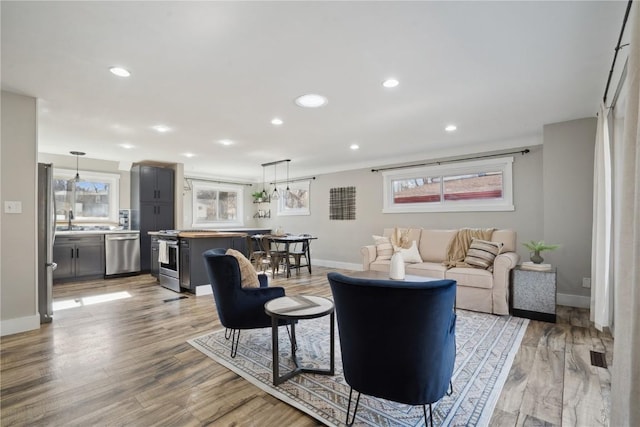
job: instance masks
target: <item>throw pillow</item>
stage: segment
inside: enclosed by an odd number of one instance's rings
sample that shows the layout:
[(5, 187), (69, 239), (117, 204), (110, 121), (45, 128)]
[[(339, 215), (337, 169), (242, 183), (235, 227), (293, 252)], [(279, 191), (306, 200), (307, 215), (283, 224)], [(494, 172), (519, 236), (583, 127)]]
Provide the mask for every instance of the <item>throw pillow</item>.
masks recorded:
[(492, 268), (494, 260), (501, 250), (503, 245), (502, 243), (482, 240), (474, 238), (467, 252), (464, 262), (470, 266), (475, 268), (488, 269)]
[(388, 237), (373, 235), (373, 237), (377, 250), (377, 255), (376, 260), (390, 260), (393, 253), (393, 247), (389, 238)]
[(405, 263), (421, 263), (422, 261), (420, 254), (417, 247), (415, 239), (408, 248), (403, 248), (398, 246), (394, 246), (394, 251), (400, 253)]
[(259, 288), (259, 282), (257, 273), (252, 263), (240, 252), (236, 250), (230, 248), (226, 250), (226, 254), (235, 257), (238, 261), (240, 271), (241, 283), (241, 287), (246, 288)]

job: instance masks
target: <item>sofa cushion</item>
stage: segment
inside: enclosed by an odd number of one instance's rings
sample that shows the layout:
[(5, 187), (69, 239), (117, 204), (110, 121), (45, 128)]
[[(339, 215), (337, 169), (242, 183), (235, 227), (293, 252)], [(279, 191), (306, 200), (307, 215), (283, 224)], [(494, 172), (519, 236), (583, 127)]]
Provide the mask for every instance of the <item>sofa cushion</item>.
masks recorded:
[(474, 238), (467, 252), (464, 262), (470, 266), (475, 268), (488, 269), (492, 268), (495, 257), (499, 254), (503, 245), (502, 243), (482, 240)]
[(495, 230), (492, 235), (491, 240), (493, 242), (498, 242), (503, 244), (501, 252), (516, 252), (516, 231), (510, 230), (500, 229), (502, 230)]
[(389, 273), (390, 271), (390, 260), (375, 260), (375, 261), (371, 263), (369, 267), (371, 271), (376, 271)]
[(241, 283), (241, 287), (246, 288), (256, 288), (260, 287), (260, 285), (257, 273), (252, 263), (240, 252), (236, 250), (230, 248), (226, 250), (226, 255), (230, 255), (236, 258), (238, 262), (240, 270)]
[(423, 229), (419, 241), (419, 250), (422, 260), (426, 262), (443, 262), (447, 256), (447, 250), (449, 243), (456, 234), (457, 230), (433, 230)]
[(422, 261), (415, 240), (413, 240), (409, 248), (405, 248), (396, 246), (394, 246), (394, 252), (398, 252), (402, 256), (404, 263), (421, 263)]
[(444, 279), (447, 268), (441, 263), (429, 262), (421, 262), (423, 263), (410, 264), (405, 267), (406, 274), (413, 275), (423, 276), (431, 278)]
[(385, 236), (381, 236), (373, 235), (373, 239), (376, 246), (376, 260), (390, 260), (393, 253), (393, 247), (389, 238)]
[(458, 281), (458, 286), (464, 286), (482, 288), (490, 289), (493, 288), (493, 274), (486, 270), (468, 267), (455, 267), (445, 271), (445, 278)]

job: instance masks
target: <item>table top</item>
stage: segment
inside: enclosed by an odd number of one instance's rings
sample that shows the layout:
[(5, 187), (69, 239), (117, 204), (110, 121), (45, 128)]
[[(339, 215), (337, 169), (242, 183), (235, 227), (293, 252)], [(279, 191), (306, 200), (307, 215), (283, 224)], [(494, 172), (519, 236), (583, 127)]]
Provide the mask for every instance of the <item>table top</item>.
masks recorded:
[(359, 271), (351, 273), (343, 274), (348, 277), (368, 279), (379, 280), (391, 280), (399, 282), (426, 282), (431, 281), (442, 280), (444, 279), (423, 276), (415, 275), (405, 275), (404, 279), (391, 279), (388, 272), (383, 272), (377, 271), (368, 270), (364, 271)]
[(259, 239), (263, 237), (267, 237), (271, 240), (277, 242), (296, 242), (313, 240), (318, 238), (310, 235), (284, 235), (280, 236), (276, 235), (262, 235), (256, 234), (251, 237), (255, 239)]
[(334, 311), (334, 305), (332, 301), (324, 297), (305, 295), (298, 295), (296, 296), (287, 296), (276, 298), (265, 303), (265, 311), (268, 315), (280, 318), (299, 319), (309, 319), (323, 316)]

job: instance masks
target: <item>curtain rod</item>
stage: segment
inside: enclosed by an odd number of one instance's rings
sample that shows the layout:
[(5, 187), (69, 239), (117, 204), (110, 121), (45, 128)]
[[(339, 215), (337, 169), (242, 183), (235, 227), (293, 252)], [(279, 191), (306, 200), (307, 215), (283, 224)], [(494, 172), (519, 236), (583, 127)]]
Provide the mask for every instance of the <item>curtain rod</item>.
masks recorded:
[(292, 160), (288, 159), (282, 159), (284, 160), (280, 160), (266, 163), (261, 164), (262, 168), (263, 167), (280, 164), (280, 163), (289, 162)]
[(371, 172), (376, 172), (389, 170), (402, 169), (422, 166), (439, 165), (446, 163), (452, 163), (462, 161), (481, 159), (486, 158), (497, 157), (510, 154), (520, 154), (524, 155), (530, 152), (529, 148), (524, 150), (509, 152), (492, 154), (488, 155), (470, 157), (457, 159), (436, 161), (428, 163), (415, 164), (402, 166), (395, 166), (375, 169), (371, 169)]
[(218, 180), (212, 179), (202, 178), (188, 177), (184, 177), (184, 178), (187, 182), (190, 181), (197, 181), (210, 182), (224, 184), (241, 185), (248, 186), (252, 186), (253, 184), (254, 183), (235, 182)]
[(303, 178), (294, 179), (286, 180), (280, 180), (275, 182), (269, 182), (269, 185), (279, 184), (289, 182), (289, 183), (296, 182), (311, 180), (315, 180), (316, 178), (314, 175), (313, 177)]
[(608, 77), (603, 98), (603, 102), (606, 107), (606, 102), (609, 89), (618, 53), (620, 49), (628, 45), (629, 44), (621, 45), (621, 44), (624, 33), (625, 28), (629, 15), (633, 0), (629, 0), (627, 6), (621, 29), (616, 47), (614, 50), (615, 51), (610, 71)]

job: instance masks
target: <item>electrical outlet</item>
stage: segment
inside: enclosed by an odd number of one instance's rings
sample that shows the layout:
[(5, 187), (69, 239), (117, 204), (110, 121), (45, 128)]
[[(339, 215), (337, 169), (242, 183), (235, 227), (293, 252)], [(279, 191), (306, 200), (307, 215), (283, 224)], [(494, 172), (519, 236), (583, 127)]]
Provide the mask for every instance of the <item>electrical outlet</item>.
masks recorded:
[(591, 288), (591, 278), (583, 278), (582, 281), (582, 287), (587, 288)]
[(18, 214), (22, 213), (22, 202), (20, 201), (5, 201), (4, 204), (4, 212), (8, 214)]

